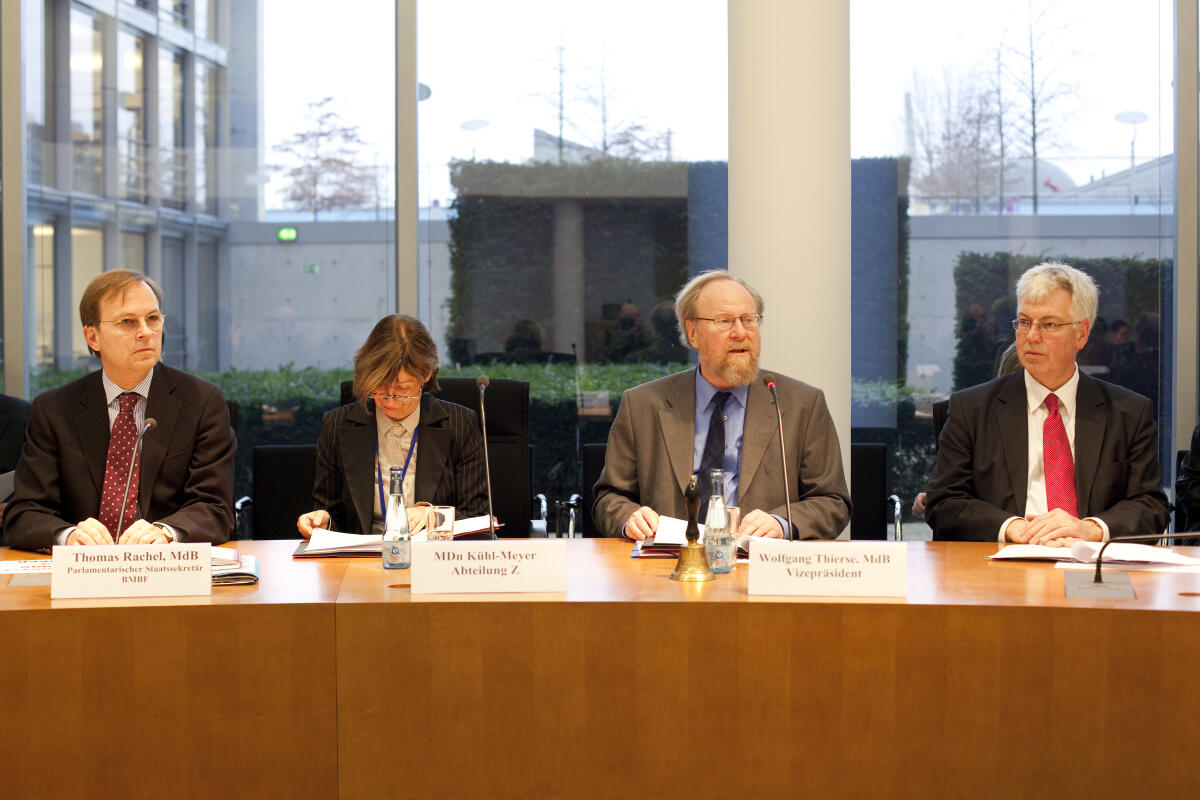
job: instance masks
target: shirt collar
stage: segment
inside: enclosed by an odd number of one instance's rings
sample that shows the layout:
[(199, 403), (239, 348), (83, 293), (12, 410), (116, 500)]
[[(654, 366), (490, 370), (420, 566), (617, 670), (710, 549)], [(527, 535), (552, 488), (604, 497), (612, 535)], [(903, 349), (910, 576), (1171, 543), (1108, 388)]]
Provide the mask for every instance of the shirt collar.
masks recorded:
[[(697, 412), (701, 412), (708, 408), (714, 396), (718, 391), (701, 373), (697, 366), (695, 383), (696, 405)], [(748, 385), (738, 385), (728, 390), (733, 398), (745, 409), (748, 395)]]
[[(1075, 406), (1079, 379), (1079, 370), (1077, 365), (1071, 377), (1063, 386), (1053, 392), (1058, 397), (1060, 413), (1064, 416), (1070, 417)], [(1045, 398), (1052, 392), (1033, 378), (1028, 371), (1024, 371), (1024, 377), (1027, 395), (1028, 410), (1031, 414), (1044, 404)]]
[[(120, 395), (127, 391), (122, 388), (109, 378), (102, 368), (102, 382), (106, 398), (106, 405), (112, 405)], [(139, 395), (143, 398), (148, 398), (148, 394), (155, 370), (151, 369), (139, 384), (129, 390)]]
[(412, 413), (403, 419), (399, 421), (392, 420), (376, 406), (375, 413), (379, 435), (383, 436), (396, 427), (400, 426), (411, 435), (415, 430), (419, 423), (420, 413), (420, 404), (419, 402)]

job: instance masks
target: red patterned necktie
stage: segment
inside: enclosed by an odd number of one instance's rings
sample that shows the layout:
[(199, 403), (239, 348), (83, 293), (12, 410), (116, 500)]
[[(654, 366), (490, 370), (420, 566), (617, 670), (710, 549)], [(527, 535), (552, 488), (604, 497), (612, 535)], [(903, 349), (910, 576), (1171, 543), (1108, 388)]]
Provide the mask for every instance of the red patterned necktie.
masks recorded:
[(1073, 460), (1069, 442), (1059, 408), (1059, 399), (1052, 393), (1045, 398), (1045, 404), (1049, 412), (1043, 426), (1043, 450), (1047, 506), (1048, 511), (1058, 508), (1065, 510), (1073, 516), (1078, 517), (1076, 488), (1074, 478)]
[[(132, 452), (137, 438), (137, 431), (133, 411), (139, 396), (132, 391), (119, 395), (120, 408), (111, 431), (98, 519), (108, 530), (115, 543), (119, 538), (120, 534), (139, 518), (137, 499), (138, 491), (140, 452), (137, 462), (133, 465), (132, 478), (128, 477)], [(122, 530), (117, 530), (122, 506), (122, 493), (128, 479), (129, 490), (124, 519), (121, 523)]]

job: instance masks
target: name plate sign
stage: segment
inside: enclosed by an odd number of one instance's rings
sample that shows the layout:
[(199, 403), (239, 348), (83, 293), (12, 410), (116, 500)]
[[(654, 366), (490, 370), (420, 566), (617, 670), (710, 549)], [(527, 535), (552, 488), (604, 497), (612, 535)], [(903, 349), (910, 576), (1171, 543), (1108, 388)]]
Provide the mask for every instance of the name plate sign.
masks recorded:
[(522, 541), (492, 541), (412, 542), (411, 593), (456, 593), (565, 592), (567, 584), (566, 557), (567, 540), (537, 539)]
[(788, 542), (780, 540), (755, 538), (750, 541), (748, 593), (752, 595), (847, 596), (907, 596), (907, 545), (903, 542)]
[(66, 546), (56, 546), (52, 548), (51, 599), (84, 598), (190, 596), (211, 595), (211, 546), (207, 542), (198, 544)]

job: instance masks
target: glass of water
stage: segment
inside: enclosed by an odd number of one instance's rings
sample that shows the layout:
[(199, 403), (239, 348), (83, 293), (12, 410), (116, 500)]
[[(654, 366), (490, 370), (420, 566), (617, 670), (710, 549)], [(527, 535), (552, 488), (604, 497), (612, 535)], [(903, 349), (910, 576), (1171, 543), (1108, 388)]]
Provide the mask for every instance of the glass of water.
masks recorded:
[(455, 508), (451, 506), (429, 506), (426, 510), (426, 528), (428, 541), (449, 541), (453, 539), (455, 516)]

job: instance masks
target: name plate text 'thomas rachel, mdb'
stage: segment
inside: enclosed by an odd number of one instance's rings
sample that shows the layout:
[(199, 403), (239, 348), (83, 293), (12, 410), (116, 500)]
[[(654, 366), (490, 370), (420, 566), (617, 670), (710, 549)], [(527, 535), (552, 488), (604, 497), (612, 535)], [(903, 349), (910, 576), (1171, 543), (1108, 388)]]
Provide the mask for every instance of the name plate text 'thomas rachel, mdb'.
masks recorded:
[(211, 573), (211, 546), (206, 544), (55, 546), (52, 550), (51, 599), (79, 598), (179, 596), (210, 595), (212, 590)]

